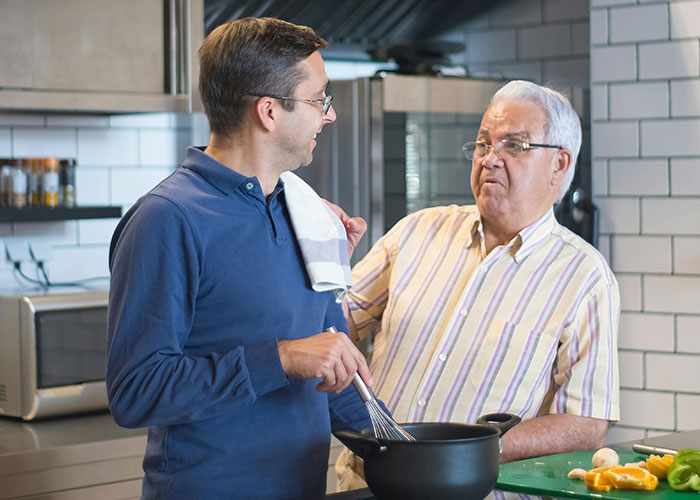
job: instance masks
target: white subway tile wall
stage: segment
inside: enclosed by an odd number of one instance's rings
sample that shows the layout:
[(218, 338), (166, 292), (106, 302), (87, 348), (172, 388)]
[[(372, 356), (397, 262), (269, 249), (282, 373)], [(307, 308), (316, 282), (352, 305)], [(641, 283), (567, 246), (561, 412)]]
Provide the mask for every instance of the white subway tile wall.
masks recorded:
[(676, 195), (700, 195), (700, 158), (673, 158), (671, 161), (671, 194)]
[(700, 354), (700, 316), (682, 315), (677, 315), (676, 320), (677, 346), (678, 352), (693, 353)]
[(610, 119), (647, 118), (664, 118), (669, 116), (668, 82), (646, 82), (644, 83), (622, 83), (610, 85)]
[(68, 157), (75, 157), (77, 152), (77, 145), (75, 129), (57, 128), (18, 128), (13, 128), (13, 155), (16, 157), (33, 157), (54, 156), (63, 158)]
[(642, 234), (669, 234), (700, 235), (700, 197), (688, 197), (650, 198), (642, 198)]
[(591, 78), (592, 82), (616, 81), (627, 80), (635, 80), (637, 72), (636, 46), (632, 45), (623, 45), (610, 47), (599, 45), (592, 45), (590, 55), (591, 63)]
[(621, 122), (598, 122), (597, 127), (592, 128), (592, 149), (593, 157), (625, 157), (636, 156), (639, 149), (639, 138), (638, 123), (635, 121), (629, 121)]
[[(700, 363), (697, 362), (698, 358), (693, 355), (680, 354), (646, 353), (646, 388), (651, 389), (662, 390), (674, 392), (695, 392), (698, 388), (698, 381), (700, 381)], [(679, 377), (679, 373), (684, 375)]]
[(700, 411), (700, 396), (687, 394), (677, 394), (677, 410), (678, 414), (677, 429), (683, 431), (697, 430), (698, 426), (697, 416)]
[[(637, 274), (625, 274), (617, 272), (615, 273), (619, 286), (620, 293), (621, 311), (642, 311), (642, 284), (641, 275)], [(609, 238), (603, 235), (602, 237)]]
[(671, 116), (675, 117), (700, 116), (700, 79), (685, 80), (672, 81), (670, 86), (671, 100)]
[[(698, 77), (700, 70), (700, 47), (697, 40), (685, 40), (681, 41), (671, 41), (639, 45), (639, 79), (664, 79), (688, 77)], [(644, 26), (640, 26), (639, 32), (645, 32)]]
[(700, 314), (700, 276), (672, 275), (643, 275), (643, 290), (644, 310), (654, 312), (677, 313)]
[(598, 206), (599, 212), (599, 231), (602, 233), (615, 234), (619, 233), (628, 234), (638, 234), (640, 225), (639, 216), (639, 199), (628, 197), (624, 198), (594, 197), (594, 203)]
[(671, 38), (700, 38), (700, 24), (697, 19), (700, 19), (700, 1), (694, 0), (695, 1), (673, 2), (669, 4), (670, 11), (671, 31), (670, 29)]
[(644, 354), (641, 352), (628, 352), (619, 352), (620, 382), (620, 386), (624, 388), (641, 389), (643, 388), (644, 362)]
[(667, 159), (653, 160), (639, 160), (617, 159), (609, 161), (609, 189), (611, 195), (667, 195), (669, 191), (669, 168)]
[(620, 394), (620, 402), (622, 410), (627, 409), (629, 410), (623, 413), (620, 422), (630, 426), (663, 430), (674, 431), (675, 423), (675, 416), (673, 412), (668, 410), (674, 407), (674, 394), (669, 392), (651, 391), (647, 389), (643, 390), (621, 389)]
[[(693, 274), (700, 275), (700, 258), (697, 257), (700, 255), (700, 237), (690, 237), (678, 236), (673, 238), (673, 243), (674, 253), (673, 257), (674, 263), (674, 272), (680, 274)], [(700, 329), (697, 337), (700, 339)]]
[[(633, 236), (620, 236), (612, 238), (612, 265), (615, 270), (621, 272), (654, 273), (671, 273), (672, 260), (671, 237)], [(639, 252), (641, 248), (645, 248), (643, 252)]]
[(606, 160), (593, 160), (592, 165), (592, 194), (595, 196), (606, 195), (608, 191), (608, 165)]
[[(610, 43), (627, 42), (636, 42), (644, 40), (664, 40), (668, 38), (668, 7), (664, 4), (614, 9), (610, 12)], [(640, 26), (643, 27), (640, 31)]]
[(645, 351), (654, 351), (673, 352), (675, 347), (674, 336), (674, 316), (670, 314), (657, 314), (630, 312), (623, 311), (620, 316), (619, 339), (619, 347), (626, 350)]
[(700, 156), (700, 119), (658, 120), (652, 120), (642, 121), (640, 130), (641, 140), (641, 153), (643, 157), (686, 156)]
[(599, 45), (608, 43), (608, 19), (609, 17), (607, 9), (602, 9), (598, 10), (590, 10), (590, 41), (591, 45)]
[[(202, 123), (200, 115), (191, 116), (164, 113), (106, 116), (102, 115), (6, 113), (0, 115), (0, 156), (28, 157), (45, 156), (73, 157), (78, 160), (76, 175), (77, 201), (79, 205), (120, 205), (127, 209), (135, 200), (168, 175), (179, 165), (194, 135), (193, 122)], [(109, 242), (118, 219), (20, 223), (0, 223), (0, 288), (12, 287), (23, 282), (14, 272), (5, 255), (5, 241), (16, 240), (31, 244), (35, 242), (48, 243), (51, 249), (51, 258), (46, 265), (50, 280), (60, 282), (108, 276), (107, 258)], [(30, 262), (21, 267), (31, 277), (36, 277), (36, 267)]]

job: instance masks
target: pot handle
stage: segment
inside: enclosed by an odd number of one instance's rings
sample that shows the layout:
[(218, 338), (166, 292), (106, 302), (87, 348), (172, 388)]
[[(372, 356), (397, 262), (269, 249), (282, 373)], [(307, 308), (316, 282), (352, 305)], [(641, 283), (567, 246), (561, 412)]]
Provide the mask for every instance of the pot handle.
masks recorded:
[(520, 422), (521, 418), (516, 415), (508, 413), (491, 413), (479, 417), (476, 421), (477, 424), (494, 426), (498, 428), (501, 436), (507, 432), (511, 428)]
[(366, 436), (358, 432), (349, 430), (341, 430), (333, 432), (333, 433), (338, 439), (354, 453), (363, 459), (375, 454), (385, 452), (387, 448), (376, 439), (375, 438)]

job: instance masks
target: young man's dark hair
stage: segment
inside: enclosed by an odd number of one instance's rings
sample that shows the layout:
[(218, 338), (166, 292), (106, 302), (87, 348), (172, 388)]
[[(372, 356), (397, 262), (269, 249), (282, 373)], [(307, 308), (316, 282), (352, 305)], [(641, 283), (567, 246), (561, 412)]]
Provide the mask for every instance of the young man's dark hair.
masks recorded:
[[(327, 46), (327, 42), (308, 27), (295, 25), (276, 18), (242, 18), (219, 26), (208, 36), (199, 50), (200, 64), (199, 91), (212, 132), (224, 135), (236, 130), (243, 118), (244, 106), (252, 97), (268, 95), (281, 96), (294, 96), (294, 91), (305, 75), (296, 65), (316, 51)], [(295, 102), (286, 100), (281, 103), (289, 111), (293, 110)]]

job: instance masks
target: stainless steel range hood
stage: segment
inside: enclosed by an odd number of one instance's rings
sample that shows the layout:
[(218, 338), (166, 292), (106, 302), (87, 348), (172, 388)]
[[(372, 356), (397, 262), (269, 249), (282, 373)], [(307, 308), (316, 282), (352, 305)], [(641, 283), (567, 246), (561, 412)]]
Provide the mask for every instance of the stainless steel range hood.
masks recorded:
[(385, 53), (387, 48), (398, 45), (406, 46), (433, 39), (460, 26), (475, 16), (492, 8), (505, 0), (472, 0), (466, 1), (444, 0), (205, 0), (205, 29), (207, 34), (217, 26), (228, 21), (244, 17), (275, 17), (312, 28), (329, 42), (329, 48), (324, 50), (326, 58), (355, 59), (369, 59), (371, 52), (377, 58), (377, 54)]

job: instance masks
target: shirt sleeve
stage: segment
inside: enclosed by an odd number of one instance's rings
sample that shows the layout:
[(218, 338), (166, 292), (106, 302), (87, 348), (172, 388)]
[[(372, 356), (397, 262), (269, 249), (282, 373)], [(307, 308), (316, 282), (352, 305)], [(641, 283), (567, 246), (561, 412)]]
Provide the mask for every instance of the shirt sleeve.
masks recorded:
[(354, 322), (359, 340), (379, 330), (381, 324), (383, 313), (389, 297), (391, 280), (394, 261), (398, 247), (398, 241), (407, 218), (403, 218), (384, 236), (378, 240), (367, 255), (353, 267), (352, 273), (353, 285), (348, 294), (347, 301), (350, 316)]
[(108, 341), (106, 378), (110, 408), (115, 419), (121, 426), (132, 427), (185, 423), (209, 418), (250, 405), (261, 395), (289, 384), (281, 366), (276, 340), (234, 347), (231, 351), (200, 356), (187, 355), (184, 350), (194, 318), (195, 304), (199, 286), (201, 256), (195, 232), (175, 203), (156, 195), (148, 195), (120, 221), (113, 237), (110, 252), (110, 266), (111, 276), (108, 319)]
[(556, 391), (550, 409), (550, 413), (565, 413), (614, 421), (619, 420), (619, 384), (617, 344), (620, 305), (619, 300), (619, 288), (613, 277), (611, 283), (604, 280), (579, 304), (574, 322), (562, 334), (554, 371), (554, 382)]

